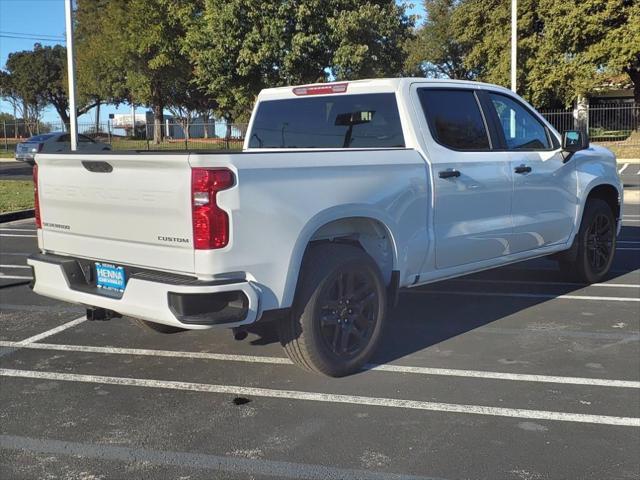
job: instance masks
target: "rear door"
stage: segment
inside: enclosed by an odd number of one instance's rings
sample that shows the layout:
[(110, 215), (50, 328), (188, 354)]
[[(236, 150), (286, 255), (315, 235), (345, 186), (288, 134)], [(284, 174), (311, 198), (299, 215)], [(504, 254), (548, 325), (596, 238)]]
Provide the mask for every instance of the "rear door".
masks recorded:
[(516, 98), (509, 95), (488, 91), (487, 96), (491, 111), (487, 114), (494, 115), (505, 150), (509, 152), (511, 169), (514, 177), (514, 188), (512, 210), (514, 226), (512, 242), (512, 252), (518, 252), (532, 250), (549, 245), (566, 242), (572, 232), (578, 204), (577, 193), (577, 180), (574, 161), (565, 162), (558, 141), (534, 112)]
[(42, 247), (49, 252), (108, 261), (115, 264), (125, 264), (181, 272), (194, 272), (193, 236), (191, 213), (191, 171), (187, 154), (66, 154), (37, 155), (40, 206), (43, 225), (42, 236)]
[(494, 151), (487, 121), (480, 106), (480, 101), (475, 89), (418, 87), (417, 94), (426, 118), (431, 138), (425, 138), (434, 175), (434, 223), (436, 268), (443, 269), (499, 257), (510, 253), (509, 237), (512, 231), (511, 215), (512, 173), (507, 153)]

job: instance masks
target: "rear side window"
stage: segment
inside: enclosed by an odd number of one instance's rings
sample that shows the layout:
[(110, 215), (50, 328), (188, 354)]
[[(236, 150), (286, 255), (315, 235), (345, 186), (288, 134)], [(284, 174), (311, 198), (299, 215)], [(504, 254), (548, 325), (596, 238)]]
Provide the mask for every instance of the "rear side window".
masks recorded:
[(521, 104), (504, 95), (492, 93), (488, 94), (496, 112), (506, 143), (507, 149), (512, 150), (544, 150), (550, 148), (550, 143), (545, 126)]
[(330, 95), (325, 96), (266, 101), (259, 102), (249, 142), (249, 148), (384, 148), (405, 146), (396, 99), (393, 93), (382, 94)]
[(452, 149), (469, 151), (490, 149), (490, 142), (486, 126), (477, 100), (473, 92), (468, 90), (454, 89), (447, 90), (441, 89), (424, 89), (418, 89), (418, 95), (432, 134), (435, 140), (442, 145)]

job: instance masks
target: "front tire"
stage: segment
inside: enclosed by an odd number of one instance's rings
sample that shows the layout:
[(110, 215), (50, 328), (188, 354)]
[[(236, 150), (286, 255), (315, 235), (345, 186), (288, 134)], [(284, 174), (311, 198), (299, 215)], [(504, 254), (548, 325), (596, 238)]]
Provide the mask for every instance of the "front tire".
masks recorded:
[(349, 245), (328, 243), (311, 247), (304, 258), (291, 316), (280, 321), (278, 325), (278, 331), (281, 343), (290, 359), (297, 365), (309, 371), (335, 377), (345, 376), (360, 370), (373, 354), (381, 338), (386, 317), (386, 289), (380, 270), (371, 257), (359, 248)]
[(597, 283), (603, 280), (609, 272), (615, 252), (616, 244), (616, 221), (613, 211), (607, 202), (596, 198), (587, 201), (583, 215), (579, 231), (575, 238), (576, 246), (576, 256), (574, 261), (561, 261), (560, 266), (563, 272), (573, 280), (587, 284)]

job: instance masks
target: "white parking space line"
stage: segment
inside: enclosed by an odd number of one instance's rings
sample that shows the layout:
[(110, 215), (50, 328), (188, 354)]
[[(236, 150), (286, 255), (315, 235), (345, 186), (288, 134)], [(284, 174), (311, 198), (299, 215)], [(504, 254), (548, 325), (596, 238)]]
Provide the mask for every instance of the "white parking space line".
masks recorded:
[(411, 373), (427, 375), (436, 375), (501, 380), (565, 384), (608, 387), (627, 388), (640, 389), (640, 381), (598, 379), (594, 378), (554, 376), (530, 374), (521, 374), (497, 372), (436, 368), (426, 367), (418, 367), (394, 365), (368, 365), (367, 368), (374, 371), (379, 371), (399, 373)]
[(364, 405), (371, 406), (441, 412), (530, 419), (617, 426), (640, 427), (640, 418), (611, 416), (561, 412), (485, 406), (477, 405), (443, 403), (390, 398), (361, 396), (263, 388), (232, 385), (222, 385), (135, 378), (90, 375), (55, 372), (8, 369), (0, 369), (0, 376), (18, 378), (74, 382), (163, 389), (249, 396), (269, 398), (355, 405), (360, 406)]
[[(410, 366), (381, 364), (368, 364), (364, 369), (376, 372), (404, 373), (426, 375), (490, 379), (499, 380), (565, 384), (640, 389), (640, 381), (557, 376), (530, 374), (520, 374), (500, 372)], [(190, 352), (131, 348), (103, 347), (78, 345), (31, 343), (26, 345), (19, 342), (0, 341), (0, 347), (73, 352), (160, 357), (196, 359), (280, 365), (294, 365), (288, 358), (281, 357), (259, 356), (202, 352)]]
[(0, 232), (35, 232), (35, 228), (33, 229), (29, 229), (11, 228), (0, 228)]
[(479, 334), (492, 334), (518, 336), (546, 335), (551, 336), (555, 339), (569, 338), (582, 339), (587, 339), (599, 341), (612, 341), (620, 344), (631, 343), (640, 341), (640, 334), (636, 333), (620, 333), (598, 332), (567, 330), (563, 328), (517, 328), (497, 327), (483, 326), (475, 330)]
[(86, 316), (83, 316), (54, 328), (28, 338), (16, 343), (15, 347), (21, 347), (29, 344), (43, 339), (51, 336), (80, 324), (86, 321)]
[(27, 265), (18, 265), (4, 264), (0, 264), (0, 268), (17, 269), (30, 269), (31, 267)]
[[(247, 458), (200, 453), (180, 452), (127, 447), (120, 445), (82, 443), (51, 439), (40, 439), (18, 436), (0, 435), (0, 446), (4, 448), (47, 455), (75, 456), (86, 462), (89, 459), (116, 461), (123, 462), (128, 465), (134, 460), (149, 465), (166, 465), (196, 469), (209, 470), (216, 473), (205, 478), (228, 478), (220, 472), (232, 472), (235, 478), (244, 478), (267, 477), (279, 479), (308, 480), (325, 480), (329, 479), (352, 480), (446, 480), (441, 477), (430, 477), (355, 469), (346, 469), (318, 464), (297, 463), (256, 458)], [(90, 476), (82, 476), (82, 478), (97, 478)], [(125, 478), (133, 478), (132, 474)]]
[(0, 233), (0, 237), (4, 237), (21, 238), (37, 238), (37, 235), (19, 234), (8, 234)]
[(617, 246), (616, 251), (640, 251), (640, 248), (628, 247), (621, 247), (623, 248), (618, 247)]
[(509, 280), (489, 279), (474, 279), (456, 278), (449, 281), (472, 283), (480, 283), (482, 284), (487, 283), (510, 284), (535, 285), (546, 286), (546, 285), (553, 286), (577, 286), (586, 288), (587, 287), (600, 287), (623, 288), (640, 288), (640, 284), (603, 283), (585, 284), (573, 282), (540, 281)]
[(625, 169), (629, 167), (629, 163), (625, 163), (622, 167), (618, 172), (620, 174), (622, 174), (625, 170)]
[(589, 296), (577, 295), (563, 295), (543, 294), (521, 293), (491, 292), (467, 291), (435, 290), (419, 290), (411, 288), (402, 292), (403, 293), (437, 295), (459, 295), (499, 297), (530, 298), (560, 299), (563, 300), (579, 300), (602, 301), (631, 302), (640, 302), (640, 298), (622, 297)]

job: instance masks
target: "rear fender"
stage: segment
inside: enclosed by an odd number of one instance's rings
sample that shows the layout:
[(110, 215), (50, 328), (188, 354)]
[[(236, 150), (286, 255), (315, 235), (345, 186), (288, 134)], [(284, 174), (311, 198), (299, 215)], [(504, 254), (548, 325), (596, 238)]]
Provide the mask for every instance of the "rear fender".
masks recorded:
[(330, 208), (317, 214), (309, 220), (300, 233), (293, 249), (288, 269), (282, 305), (288, 307), (292, 305), (304, 255), (315, 234), (323, 227), (339, 220), (350, 218), (360, 218), (373, 220), (383, 226), (391, 246), (392, 270), (399, 270), (398, 253), (395, 232), (397, 228), (393, 219), (368, 205), (342, 205)]

